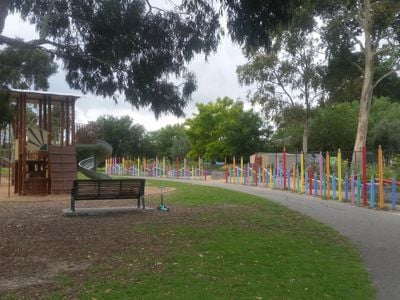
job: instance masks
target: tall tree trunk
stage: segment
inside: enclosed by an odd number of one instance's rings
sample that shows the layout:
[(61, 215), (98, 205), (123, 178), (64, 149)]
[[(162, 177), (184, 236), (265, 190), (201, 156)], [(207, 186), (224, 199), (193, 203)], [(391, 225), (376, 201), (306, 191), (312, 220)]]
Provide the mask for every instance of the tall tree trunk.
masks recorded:
[(361, 163), (361, 154), (357, 155), (362, 151), (362, 146), (366, 145), (368, 129), (368, 121), (369, 113), (372, 101), (373, 93), (374, 67), (374, 52), (371, 38), (372, 30), (371, 22), (372, 22), (370, 6), (370, 0), (365, 0), (364, 11), (363, 13), (364, 17), (363, 23), (365, 39), (364, 54), (365, 60), (362, 89), (361, 94), (357, 133), (353, 151), (353, 169)]
[(309, 92), (308, 82), (306, 79), (305, 84), (305, 92), (304, 94), (305, 98), (306, 112), (306, 116), (304, 124), (303, 137), (303, 153), (308, 153), (308, 142), (309, 136), (310, 116), (310, 108), (309, 97), (310, 99)]
[(308, 117), (306, 121), (305, 121), (303, 133), (303, 153), (308, 153), (308, 146), (309, 130), (309, 122)]

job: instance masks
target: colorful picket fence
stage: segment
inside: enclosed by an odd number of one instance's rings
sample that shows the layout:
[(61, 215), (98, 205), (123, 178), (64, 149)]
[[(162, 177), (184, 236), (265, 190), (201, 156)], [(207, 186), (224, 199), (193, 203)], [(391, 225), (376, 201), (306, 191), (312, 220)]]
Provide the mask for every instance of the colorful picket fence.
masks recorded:
[(161, 161), (157, 158), (153, 160), (142, 158), (138, 158), (134, 160), (125, 158), (111, 157), (105, 161), (105, 171), (106, 175), (123, 176), (152, 177), (163, 178), (171, 178), (193, 180), (207, 180), (207, 174), (206, 170), (203, 166), (202, 160), (199, 157), (198, 163), (189, 165), (186, 159), (183, 160), (183, 165), (178, 159), (174, 162), (167, 161), (164, 157)]
[(296, 162), (291, 166), (287, 166), (286, 152), (285, 148), (281, 155), (282, 161), (279, 159), (267, 165), (261, 157), (255, 159), (254, 163), (244, 163), (242, 156), (238, 164), (234, 157), (232, 165), (226, 171), (226, 183), (248, 185), (266, 187), (273, 189), (287, 190), (302, 194), (333, 200), (350, 202), (356, 205), (373, 208), (377, 206), (381, 209), (385, 207), (385, 187), (390, 190), (390, 202), (392, 210), (396, 208), (397, 192), (397, 188), (400, 184), (395, 178), (384, 180), (383, 175), (383, 156), (381, 147), (379, 147), (377, 160), (378, 166), (377, 179), (373, 175), (368, 182), (367, 175), (367, 167), (366, 150), (364, 146), (361, 154), (362, 156), (361, 168), (358, 174), (343, 172), (342, 154), (340, 148), (337, 153), (335, 166), (331, 166), (331, 158), (329, 152), (323, 153), (319, 153), (317, 159), (311, 164), (306, 165), (304, 154), (300, 153), (296, 158)]

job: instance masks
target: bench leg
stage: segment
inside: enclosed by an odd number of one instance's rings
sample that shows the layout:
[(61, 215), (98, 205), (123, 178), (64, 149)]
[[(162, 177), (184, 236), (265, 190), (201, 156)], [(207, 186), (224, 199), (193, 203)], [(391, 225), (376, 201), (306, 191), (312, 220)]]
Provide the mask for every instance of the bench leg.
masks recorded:
[(145, 200), (144, 196), (141, 196), (140, 198), (140, 202), (141, 200), (143, 210), (145, 210)]
[(71, 198), (71, 211), (74, 212), (75, 212), (75, 202), (74, 198)]

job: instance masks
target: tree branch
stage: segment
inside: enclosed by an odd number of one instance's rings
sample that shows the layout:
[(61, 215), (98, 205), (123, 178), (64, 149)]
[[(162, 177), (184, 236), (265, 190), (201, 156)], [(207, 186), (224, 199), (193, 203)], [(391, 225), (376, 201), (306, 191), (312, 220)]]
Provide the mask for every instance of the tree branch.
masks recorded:
[(398, 70), (393, 69), (395, 70), (392, 70), (388, 72), (382, 76), (377, 80), (373, 86), (373, 89), (375, 89), (378, 84), (384, 79), (392, 74), (393, 74)]
[(355, 62), (351, 61), (350, 63), (356, 67), (362, 74), (364, 74), (364, 70), (360, 65)]
[(281, 81), (276, 75), (275, 73), (275, 77), (276, 77), (280, 87), (284, 92), (286, 94), (290, 101), (292, 106), (296, 105), (294, 103), (294, 102), (293, 98), (291, 96), (285, 88), (284, 84)]

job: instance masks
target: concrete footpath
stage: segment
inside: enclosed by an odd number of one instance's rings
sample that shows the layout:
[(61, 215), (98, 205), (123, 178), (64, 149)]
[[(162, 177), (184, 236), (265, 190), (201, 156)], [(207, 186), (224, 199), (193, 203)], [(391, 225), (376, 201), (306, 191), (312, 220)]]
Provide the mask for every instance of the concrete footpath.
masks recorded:
[(331, 200), (323, 200), (319, 198), (301, 195), (294, 193), (264, 188), (230, 184), (215, 181), (199, 182), (192, 181), (192, 183), (219, 187), (242, 192), (266, 198), (309, 216), (332, 227), (345, 236), (351, 239), (358, 248), (367, 269), (378, 291), (377, 295), (377, 299), (388, 300), (400, 299), (400, 212), (383, 211), (358, 207), (350, 204)]

